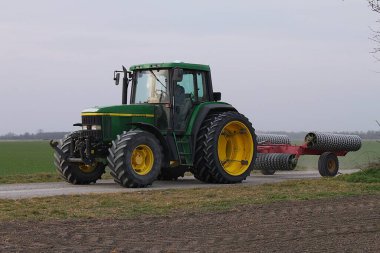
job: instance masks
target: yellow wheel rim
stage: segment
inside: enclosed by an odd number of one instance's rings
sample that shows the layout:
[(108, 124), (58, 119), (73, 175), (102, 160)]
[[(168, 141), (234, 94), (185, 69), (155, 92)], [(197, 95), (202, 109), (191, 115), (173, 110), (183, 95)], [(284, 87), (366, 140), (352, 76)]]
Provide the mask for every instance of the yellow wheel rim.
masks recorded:
[(97, 163), (94, 163), (90, 165), (84, 164), (79, 165), (79, 169), (83, 172), (86, 173), (90, 173), (94, 171), (97, 166)]
[(145, 175), (149, 173), (152, 169), (154, 161), (154, 157), (153, 152), (149, 146), (145, 145), (139, 145), (133, 150), (131, 158), (131, 164), (133, 169), (137, 174), (141, 175)]
[(328, 160), (327, 164), (327, 168), (330, 173), (334, 173), (336, 169), (336, 165), (335, 161), (331, 159), (332, 160)]
[(251, 163), (253, 158), (254, 148), (254, 144), (252, 136), (247, 126), (243, 123), (239, 121), (232, 121), (225, 125), (220, 134), (218, 140), (218, 154), (219, 160), (222, 166), (227, 173), (233, 176), (238, 176), (243, 174), (249, 167)]

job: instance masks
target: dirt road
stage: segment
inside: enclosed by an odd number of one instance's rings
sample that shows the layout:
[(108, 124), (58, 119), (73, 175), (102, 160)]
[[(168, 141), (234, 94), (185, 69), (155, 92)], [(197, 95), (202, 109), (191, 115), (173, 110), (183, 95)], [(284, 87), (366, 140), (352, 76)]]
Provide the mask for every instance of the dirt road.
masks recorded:
[[(155, 181), (151, 187), (140, 189), (129, 189), (121, 187), (113, 182), (113, 180), (100, 180), (97, 184), (87, 185), (72, 185), (65, 182), (51, 183), (18, 184), (8, 185), (0, 185), (0, 199), (16, 199), (36, 197), (44, 197), (48, 196), (77, 194), (100, 193), (127, 192), (147, 190), (159, 190), (168, 189), (185, 188), (220, 187), (221, 185), (203, 183), (195, 179), (191, 176), (187, 176), (176, 181)], [(265, 176), (260, 174), (256, 174), (247, 178), (248, 179), (242, 183), (249, 185), (257, 185), (267, 183), (274, 183), (293, 179), (297, 179), (320, 178), (318, 171), (282, 171), (270, 176)], [(341, 173), (351, 173), (358, 170), (342, 170)]]
[(321, 200), (288, 202), (280, 202), (271, 204), (239, 207), (227, 212), (200, 214), (177, 213), (169, 217), (142, 217), (134, 219), (110, 220), (86, 220), (28, 221), (0, 222), (0, 252), (380, 252), (380, 195), (375, 196), (347, 197)]

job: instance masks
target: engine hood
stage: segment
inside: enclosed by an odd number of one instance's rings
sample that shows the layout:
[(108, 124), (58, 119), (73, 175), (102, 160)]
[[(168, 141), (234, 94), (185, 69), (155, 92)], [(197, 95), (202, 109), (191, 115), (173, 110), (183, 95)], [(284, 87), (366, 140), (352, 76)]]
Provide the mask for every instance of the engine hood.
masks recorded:
[(82, 116), (135, 116), (150, 117), (154, 117), (155, 106), (154, 105), (144, 104), (139, 104), (137, 105), (125, 105), (105, 106), (101, 106), (103, 107), (98, 106), (86, 109), (81, 112)]

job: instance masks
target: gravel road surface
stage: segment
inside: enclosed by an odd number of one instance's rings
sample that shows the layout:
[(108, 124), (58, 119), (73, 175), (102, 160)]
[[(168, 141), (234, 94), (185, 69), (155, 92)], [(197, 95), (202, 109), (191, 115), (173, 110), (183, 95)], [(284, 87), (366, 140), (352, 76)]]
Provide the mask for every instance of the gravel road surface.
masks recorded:
[[(195, 188), (205, 188), (225, 186), (225, 185), (203, 183), (195, 179), (191, 176), (187, 176), (176, 181), (155, 181), (151, 187), (135, 189), (124, 188), (118, 185), (111, 180), (100, 180), (98, 183), (89, 185), (72, 185), (66, 182), (44, 183), (14, 184), (8, 184), (0, 185), (0, 199), (17, 199), (37, 197), (42, 197), (62, 195), (87, 194), (92, 193), (106, 193), (127, 192), (151, 190), (155, 190)], [(247, 178), (243, 183), (245, 185), (258, 185), (268, 183), (274, 183), (287, 180), (320, 178), (318, 171), (285, 171), (283, 172), (278, 172), (271, 176), (266, 176), (259, 174), (255, 174)], [(342, 170), (341, 173), (352, 173), (358, 170)]]

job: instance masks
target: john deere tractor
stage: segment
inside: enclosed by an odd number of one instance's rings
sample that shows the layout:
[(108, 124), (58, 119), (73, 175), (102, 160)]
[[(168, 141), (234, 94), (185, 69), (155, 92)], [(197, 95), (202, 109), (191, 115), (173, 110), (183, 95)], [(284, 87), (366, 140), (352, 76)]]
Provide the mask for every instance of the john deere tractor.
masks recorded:
[(96, 182), (103, 174), (107, 165), (115, 182), (125, 187), (145, 187), (157, 180), (175, 180), (189, 170), (196, 178), (207, 183), (239, 183), (250, 174), (255, 161), (257, 144), (254, 130), (249, 120), (228, 103), (221, 102), (221, 93), (213, 91), (209, 65), (172, 62), (136, 65), (132, 66), (128, 70), (123, 66), (122, 71), (114, 71), (114, 79), (117, 86), (122, 80), (122, 105), (95, 107), (81, 111), (82, 122), (73, 125), (82, 128), (66, 136), (58, 142), (49, 142), (55, 151), (55, 163), (58, 173), (67, 181), (74, 184), (87, 184)]

